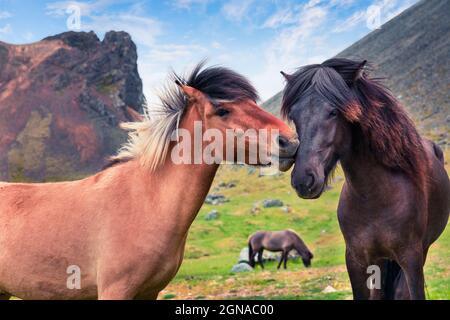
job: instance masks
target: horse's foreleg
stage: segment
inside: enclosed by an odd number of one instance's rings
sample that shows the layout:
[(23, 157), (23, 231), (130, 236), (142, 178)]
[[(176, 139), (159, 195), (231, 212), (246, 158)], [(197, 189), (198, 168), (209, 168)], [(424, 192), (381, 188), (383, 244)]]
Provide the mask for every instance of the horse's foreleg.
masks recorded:
[(255, 264), (255, 262), (256, 254), (259, 252), (253, 251), (250, 256), (249, 259), (250, 266), (255, 267), (256, 262)]
[(132, 296), (123, 292), (117, 291), (109, 291), (105, 292), (99, 293), (98, 298), (98, 300), (130, 300), (134, 299), (134, 296)]
[(394, 296), (394, 300), (411, 300), (409, 291), (404, 272), (402, 270), (398, 278), (397, 285), (395, 289)]
[(149, 291), (142, 294), (137, 295), (139, 296), (134, 297), (134, 299), (139, 300), (157, 300), (158, 296), (160, 291)]
[(411, 300), (425, 300), (424, 282), (423, 263), (424, 265), (423, 256), (421, 250), (408, 250), (400, 259), (399, 263), (404, 273), (410, 296)]
[(355, 258), (352, 254), (350, 254), (347, 248), (346, 255), (346, 264), (351, 284), (352, 288), (353, 296), (354, 300), (368, 300), (370, 296), (370, 291), (367, 285), (367, 266), (363, 263)]
[(287, 252), (283, 252), (284, 258), (284, 269), (287, 269), (287, 264), (289, 253), (289, 251), (285, 251)]
[(277, 267), (277, 269), (280, 269), (282, 263), (284, 259), (284, 253), (282, 253), (280, 257), (280, 259), (279, 263)]
[(136, 291), (132, 288), (130, 286), (126, 281), (121, 282), (117, 282), (106, 286), (99, 286), (98, 297), (99, 300), (133, 300), (136, 296)]
[(262, 269), (264, 269), (263, 258), (263, 250), (265, 249), (261, 249), (258, 253), (258, 261)]

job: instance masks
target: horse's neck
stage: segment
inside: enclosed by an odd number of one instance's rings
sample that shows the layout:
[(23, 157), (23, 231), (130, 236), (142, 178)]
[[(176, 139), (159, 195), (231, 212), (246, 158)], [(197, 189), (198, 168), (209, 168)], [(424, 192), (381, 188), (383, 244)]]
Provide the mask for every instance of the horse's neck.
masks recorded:
[[(167, 221), (167, 232), (181, 235), (186, 233), (202, 205), (212, 183), (219, 165), (217, 164), (206, 164), (202, 162), (201, 164), (175, 164), (171, 158), (171, 152), (175, 145), (173, 141), (170, 145), (167, 157), (164, 164), (158, 168), (153, 173), (142, 167), (136, 170), (141, 170), (142, 174), (136, 174), (137, 183), (148, 187), (148, 191), (151, 195), (142, 195), (142, 202), (148, 201), (147, 207), (151, 209), (153, 215), (157, 214), (158, 216), (171, 221)], [(194, 121), (199, 120), (198, 114), (191, 108), (185, 112), (183, 119), (180, 124), (180, 128), (190, 131), (193, 137)], [(191, 154), (193, 154), (194, 143), (192, 138)], [(160, 208), (160, 212), (156, 212), (156, 208)]]
[(340, 159), (341, 164), (345, 175), (347, 188), (346, 190), (355, 196), (367, 199), (369, 194), (372, 199), (382, 198), (388, 190), (386, 190), (386, 186), (388, 186), (392, 176), (391, 172), (379, 163), (372, 157), (368, 154), (366, 154), (361, 150), (357, 151), (353, 150)]
[(302, 240), (298, 237), (297, 236), (295, 243), (295, 248), (297, 252), (301, 255), (307, 252), (308, 250), (306, 246)]

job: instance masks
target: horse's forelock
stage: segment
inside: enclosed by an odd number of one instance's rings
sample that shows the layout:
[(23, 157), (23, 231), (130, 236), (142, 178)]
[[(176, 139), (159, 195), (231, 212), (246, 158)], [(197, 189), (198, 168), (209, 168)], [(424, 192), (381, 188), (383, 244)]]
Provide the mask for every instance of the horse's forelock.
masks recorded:
[(301, 99), (313, 94), (318, 94), (324, 100), (332, 106), (341, 111), (348, 121), (355, 122), (360, 118), (362, 110), (357, 98), (346, 82), (334, 68), (321, 65), (313, 65), (301, 68), (291, 76), (291, 80), (287, 84), (283, 94), (282, 106), (281, 111), (283, 116), (287, 117), (293, 106)]

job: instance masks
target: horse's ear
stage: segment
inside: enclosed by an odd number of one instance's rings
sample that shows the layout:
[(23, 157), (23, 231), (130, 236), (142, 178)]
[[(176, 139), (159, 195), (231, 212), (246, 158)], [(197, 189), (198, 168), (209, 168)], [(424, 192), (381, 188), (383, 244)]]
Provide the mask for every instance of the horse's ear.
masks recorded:
[(190, 102), (193, 102), (198, 100), (201, 96), (202, 95), (200, 91), (190, 86), (182, 84), (179, 80), (175, 80), (175, 82), (180, 88), (182, 92), (183, 92)]
[(280, 74), (284, 77), (287, 82), (291, 81), (293, 77), (291, 76), (293, 75), (290, 75), (282, 71), (280, 71)]
[(358, 66), (358, 67), (353, 76), (352, 82), (355, 82), (362, 77), (365, 70), (365, 67), (367, 63), (367, 60), (363, 60)]
[(175, 83), (179, 86), (181, 90), (185, 95), (188, 99), (190, 104), (195, 104), (201, 115), (205, 114), (206, 110), (207, 100), (206, 96), (200, 91), (190, 86), (182, 84), (180, 81), (176, 80), (175, 79)]

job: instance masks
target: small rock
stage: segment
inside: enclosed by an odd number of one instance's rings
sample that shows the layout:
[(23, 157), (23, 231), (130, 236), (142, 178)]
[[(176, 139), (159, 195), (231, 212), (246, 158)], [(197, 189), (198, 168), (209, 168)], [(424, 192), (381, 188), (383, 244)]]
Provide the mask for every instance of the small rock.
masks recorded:
[(232, 267), (231, 272), (235, 273), (246, 272), (253, 271), (253, 269), (249, 264), (245, 263), (238, 263)]
[(207, 204), (216, 205), (224, 203), (230, 201), (224, 195), (218, 194), (208, 194), (204, 202)]
[(281, 207), (281, 210), (286, 213), (288, 213), (292, 211), (290, 207), (286, 205), (286, 206)]
[(278, 199), (265, 199), (262, 204), (264, 208), (278, 207), (282, 207), (284, 205), (282, 201)]
[(205, 220), (209, 221), (210, 220), (214, 220), (218, 219), (219, 215), (219, 212), (217, 210), (213, 210), (211, 211), (205, 216)]
[(260, 208), (258, 203), (255, 203), (252, 208), (251, 211), (252, 214), (256, 214), (256, 213), (260, 212), (261, 209)]
[(337, 290), (331, 286), (329, 285), (321, 292), (324, 293), (329, 293), (336, 292)]
[(224, 188), (228, 189), (236, 187), (236, 183), (235, 182), (231, 182), (225, 183), (227, 182), (223, 182), (219, 183), (218, 187), (220, 188)]

